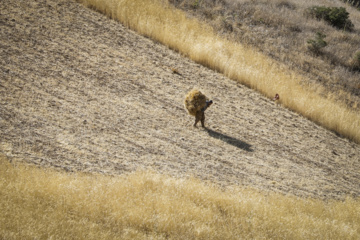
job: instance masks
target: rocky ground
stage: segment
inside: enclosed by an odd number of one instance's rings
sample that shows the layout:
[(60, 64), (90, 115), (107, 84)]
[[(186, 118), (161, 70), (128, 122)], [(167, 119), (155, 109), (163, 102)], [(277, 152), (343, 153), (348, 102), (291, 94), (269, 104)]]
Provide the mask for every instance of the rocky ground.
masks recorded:
[[(150, 170), (181, 178), (193, 176), (200, 179), (215, 182), (223, 186), (238, 185), (247, 186), (266, 191), (273, 191), (305, 197), (313, 197), (326, 199), (360, 195), (360, 146), (331, 132), (267, 99), (258, 93), (187, 59), (163, 46), (126, 29), (123, 25), (74, 1), (64, 0), (3, 0), (0, 7), (0, 150), (12, 160), (70, 171), (96, 172), (114, 175), (140, 170)], [(184, 95), (194, 87), (199, 89), (216, 103), (206, 111), (206, 129), (192, 127), (194, 119), (188, 115), (183, 106)]]

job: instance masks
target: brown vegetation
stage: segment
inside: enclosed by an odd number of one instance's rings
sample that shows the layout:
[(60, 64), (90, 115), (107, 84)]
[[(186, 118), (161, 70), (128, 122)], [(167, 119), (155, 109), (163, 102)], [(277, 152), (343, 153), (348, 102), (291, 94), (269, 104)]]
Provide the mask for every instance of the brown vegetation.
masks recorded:
[[(351, 108), (360, 109), (360, 89), (356, 86), (360, 85), (360, 71), (352, 64), (354, 57), (354, 53), (360, 50), (360, 10), (340, 1), (307, 1), (285, 0), (261, 1), (235, 0), (203, 0), (199, 1), (189, 0), (169, 0), (173, 5), (185, 11), (191, 16), (196, 17), (210, 24), (221, 35), (234, 41), (254, 47), (273, 59), (284, 64), (289, 68), (307, 77), (306, 81), (316, 88), (321, 87), (324, 95), (330, 94), (340, 101), (345, 101)], [(350, 32), (335, 28), (325, 22), (310, 17), (307, 13), (312, 6), (344, 7), (349, 14), (349, 19), (354, 25), (354, 30)], [(318, 32), (324, 34), (328, 43), (320, 55), (307, 50), (307, 41), (314, 38)]]
[(99, 175), (69, 174), (18, 165), (12, 165), (0, 154), (0, 239), (158, 239), (236, 239), (240, 238), (253, 239), (261, 238), (272, 239), (358, 239), (360, 235), (359, 201), (350, 198), (343, 201), (324, 202), (320, 200), (302, 199), (273, 193), (266, 195), (250, 189), (235, 188), (224, 191), (211, 184), (206, 184), (195, 179), (182, 180), (159, 174), (141, 172), (115, 177)]

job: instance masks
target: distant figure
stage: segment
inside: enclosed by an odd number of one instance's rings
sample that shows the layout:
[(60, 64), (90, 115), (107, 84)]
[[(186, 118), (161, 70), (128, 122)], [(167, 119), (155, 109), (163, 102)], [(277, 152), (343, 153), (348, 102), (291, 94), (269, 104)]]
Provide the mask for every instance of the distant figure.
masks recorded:
[(205, 116), (204, 111), (214, 102), (211, 100), (207, 100), (205, 95), (200, 92), (200, 91), (196, 90), (192, 90), (186, 95), (184, 103), (185, 107), (190, 115), (195, 116), (195, 121), (194, 126), (196, 127), (197, 123), (201, 120), (202, 127), (205, 127)]
[(276, 94), (274, 98), (273, 97), (273, 101), (275, 101), (279, 100), (279, 94)]

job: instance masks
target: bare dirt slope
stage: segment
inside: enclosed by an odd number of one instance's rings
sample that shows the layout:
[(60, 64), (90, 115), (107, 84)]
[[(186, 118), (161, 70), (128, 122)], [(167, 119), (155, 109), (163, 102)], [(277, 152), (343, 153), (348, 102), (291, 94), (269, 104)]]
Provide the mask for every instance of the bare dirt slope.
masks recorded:
[[(348, 194), (360, 196), (360, 146), (329, 131), (278, 105), (257, 93), (213, 71), (194, 63), (165, 47), (124, 28), (121, 24), (83, 6), (73, 1), (63, 0), (2, 0), (0, 7), (0, 150), (14, 161), (25, 161), (37, 165), (73, 171), (96, 172), (115, 175), (138, 170), (148, 169), (178, 177), (194, 176), (201, 179), (214, 181), (222, 185), (241, 185), (303, 196), (326, 198), (341, 198)], [(196, 86), (216, 103), (206, 111), (206, 129), (192, 127), (194, 119), (183, 109), (184, 94)], [(182, 75), (174, 74), (171, 68), (176, 68)]]

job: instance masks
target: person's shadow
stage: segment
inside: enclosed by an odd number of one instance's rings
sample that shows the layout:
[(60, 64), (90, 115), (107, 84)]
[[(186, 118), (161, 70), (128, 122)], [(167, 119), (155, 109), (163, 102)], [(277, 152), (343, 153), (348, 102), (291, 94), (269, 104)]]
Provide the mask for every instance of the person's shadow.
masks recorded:
[(223, 141), (238, 148), (242, 149), (249, 152), (253, 152), (253, 149), (251, 149), (252, 145), (240, 140), (226, 135), (215, 131), (207, 128), (205, 128), (205, 129), (210, 136)]

